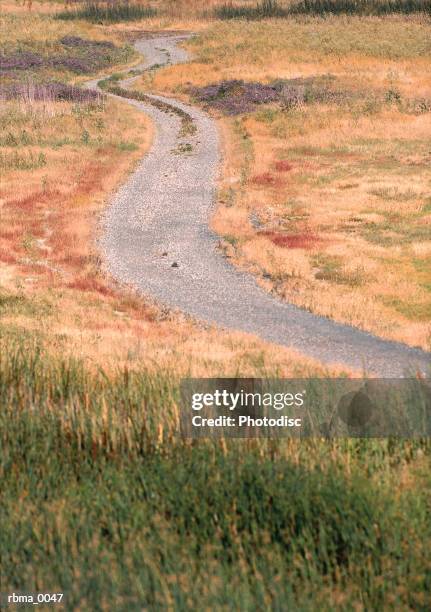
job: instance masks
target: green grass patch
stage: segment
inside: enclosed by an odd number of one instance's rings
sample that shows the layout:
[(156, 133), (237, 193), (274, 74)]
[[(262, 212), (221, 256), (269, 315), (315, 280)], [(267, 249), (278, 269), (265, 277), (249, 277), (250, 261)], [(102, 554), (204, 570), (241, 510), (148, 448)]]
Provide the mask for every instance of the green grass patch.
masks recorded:
[(364, 239), (371, 243), (389, 247), (401, 244), (410, 244), (417, 241), (424, 241), (429, 240), (430, 231), (428, 226), (424, 224), (415, 222), (413, 217), (394, 216), (389, 217), (384, 223), (377, 223), (371, 222), (364, 224), (361, 233)]
[(107, 89), (111, 86), (119, 85), (119, 81), (120, 81), (126, 78), (126, 75), (122, 73), (114, 73), (108, 77), (99, 81), (98, 86), (102, 89)]
[(427, 214), (431, 213), (431, 197), (428, 197), (425, 201), (425, 202), (421, 210), (422, 214)]
[(421, 196), (412, 189), (408, 189), (404, 191), (400, 191), (397, 187), (382, 187), (370, 190), (369, 193), (378, 197), (384, 200), (390, 201), (401, 202), (417, 199)]
[(340, 285), (346, 285), (350, 287), (357, 287), (363, 285), (365, 281), (363, 271), (359, 269), (352, 271), (346, 271), (343, 267), (343, 259), (338, 256), (330, 255), (323, 253), (319, 253), (312, 258), (312, 262), (318, 269), (314, 276), (318, 280), (322, 280)]
[(192, 118), (187, 112), (178, 107), (156, 99), (137, 90), (126, 89), (118, 85), (116, 85), (114, 80), (114, 85), (106, 81), (105, 88), (111, 94), (126, 98), (130, 98), (150, 104), (165, 113), (178, 116), (181, 120), (181, 124), (178, 136), (183, 137), (187, 135), (194, 135), (196, 132), (196, 127)]
[(179, 143), (177, 147), (176, 148), (172, 150), (172, 153), (179, 155), (185, 155), (189, 154), (193, 152), (193, 145), (190, 143)]
[(413, 259), (413, 265), (417, 274), (419, 278), (419, 284), (428, 291), (431, 292), (431, 256), (426, 257)]
[(136, 143), (127, 141), (122, 141), (116, 145), (118, 150), (126, 152), (130, 152), (138, 150), (138, 146)]
[(430, 55), (431, 47), (428, 24), (422, 20), (386, 20), (372, 19), (364, 20), (358, 16), (347, 20), (329, 19), (321, 21), (293, 19), (283, 19), (263, 21), (246, 21), (236, 20), (215, 22), (213, 26), (188, 42), (188, 46), (192, 48), (197, 61), (216, 66), (222, 70), (227, 66), (238, 64), (262, 68), (266, 71), (274, 56), (289, 57), (292, 62), (310, 61), (310, 54), (315, 62), (327, 55), (343, 56), (350, 54), (392, 59), (411, 58), (422, 58)]
[(13, 294), (5, 292), (0, 290), (0, 316), (13, 315), (36, 316), (45, 316), (49, 314), (52, 308), (48, 301), (44, 300), (38, 300), (34, 298), (30, 298), (21, 293)]
[(387, 298), (385, 297), (381, 299), (385, 305), (393, 308), (408, 319), (414, 321), (422, 321), (426, 322), (431, 320), (431, 301), (425, 302), (407, 302), (395, 297), (391, 297)]

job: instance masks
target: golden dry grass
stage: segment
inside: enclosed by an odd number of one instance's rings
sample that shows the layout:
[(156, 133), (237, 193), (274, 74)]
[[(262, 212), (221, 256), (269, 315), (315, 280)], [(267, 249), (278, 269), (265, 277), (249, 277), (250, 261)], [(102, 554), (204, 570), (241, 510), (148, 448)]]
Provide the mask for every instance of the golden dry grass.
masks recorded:
[[(110, 100), (103, 106), (53, 102), (12, 102), (4, 104), (0, 113), (3, 135), (13, 135), (12, 143), (2, 142), (1, 151), (8, 160), (16, 154), (37, 160), (41, 154), (43, 163), (27, 169), (12, 166), (3, 170), (0, 197), (1, 218), (0, 241), (0, 299), (1, 329), (33, 335), (55, 353), (69, 353), (86, 358), (89, 363), (109, 369), (127, 364), (130, 368), (167, 366), (179, 372), (197, 375), (247, 375), (267, 373), (285, 375), (323, 375), (343, 371), (335, 366), (327, 370), (314, 361), (244, 334), (224, 332), (191, 321), (182, 316), (145, 302), (126, 288), (118, 286), (106, 273), (96, 244), (100, 216), (110, 195), (127, 176), (151, 143), (153, 127), (145, 115), (120, 102)], [(15, 38), (38, 45), (56, 41), (58, 36), (72, 33), (89, 38), (116, 38), (115, 32), (124, 35), (119, 28), (55, 24), (34, 5), (31, 17), (20, 9), (10, 12), (8, 19), (18, 27), (13, 37), (10, 30), (2, 30), (3, 42), (13, 44)]]
[[(121, 103), (108, 102), (109, 111), (76, 117), (67, 105), (33, 109), (25, 121), (42, 118), (42, 134), (52, 144), (44, 150), (47, 165), (30, 171), (8, 171), (2, 187), (2, 234), (0, 250), (3, 265), (0, 281), (3, 294), (18, 296), (29, 307), (8, 308), (2, 312), (4, 324), (40, 335), (57, 351), (71, 350), (106, 368), (118, 364), (168, 364), (197, 375), (272, 373), (283, 375), (326, 374), (319, 365), (288, 350), (269, 345), (244, 334), (223, 332), (193, 323), (177, 313), (167, 313), (118, 286), (104, 273), (94, 240), (98, 217), (109, 196), (149, 145), (152, 128), (143, 115)], [(348, 111), (303, 108), (292, 114), (277, 113), (270, 122), (264, 112), (238, 119), (219, 119), (224, 138), (225, 162), (218, 209), (212, 225), (224, 238), (225, 251), (237, 264), (255, 272), (269, 290), (275, 290), (295, 303), (387, 336), (426, 346), (426, 321), (411, 321), (398, 314), (390, 300), (393, 290), (408, 298), (423, 299), (411, 269), (425, 286), (429, 281), (427, 267), (416, 264), (430, 258), (427, 240), (414, 241), (408, 249), (390, 250), (391, 276), (387, 272), (387, 248), (370, 244), (361, 236), (353, 238), (345, 226), (352, 215), (380, 222), (390, 212), (399, 192), (387, 181), (377, 186), (342, 178), (330, 185), (327, 176), (333, 165), (325, 150), (351, 146), (352, 138), (379, 137), (383, 143), (404, 129), (422, 138), (425, 117), (404, 117), (393, 108), (387, 109), (383, 125), (381, 114), (357, 117), (354, 124)], [(416, 88), (427, 89), (425, 62), (417, 55), (427, 26), (418, 20), (388, 20), (383, 27), (381, 20), (334, 20), (306, 22), (272, 22), (257, 24), (212, 24), (196, 21), (191, 13), (181, 12), (182, 19), (157, 18), (140, 23), (102, 27), (79, 23), (53, 26), (49, 18), (34, 10), (32, 16), (11, 10), (21, 27), (17, 37), (40, 36), (41, 23), (48, 22), (44, 40), (71, 32), (91, 38), (123, 39), (140, 29), (192, 29), (203, 34), (190, 45), (197, 58), (192, 64), (167, 68), (155, 74), (151, 87), (178, 95), (186, 82), (200, 85), (226, 78), (242, 78), (267, 81), (273, 78), (315, 74), (329, 69), (349, 85), (379, 82), (386, 88), (389, 71), (403, 92), (409, 90), (412, 77)], [(300, 233), (304, 218), (319, 238), (312, 249), (283, 248), (274, 244), (275, 228), (290, 215), (295, 218), (294, 232)], [(356, 287), (315, 277), (317, 261), (322, 266), (336, 263), (346, 278), (354, 278), (359, 268), (385, 274), (386, 295), (379, 280)], [(345, 159), (336, 153), (336, 166), (348, 172), (356, 151)], [(409, 196), (403, 210), (417, 214), (419, 203)], [(249, 219), (256, 214), (266, 231), (260, 235)], [(368, 41), (369, 49), (357, 52), (351, 39)], [(387, 189), (393, 200), (387, 201), (370, 190)], [(379, 47), (375, 33), (386, 31), (387, 44)], [(393, 59), (393, 36), (397, 35), (399, 57)], [(362, 210), (378, 199), (379, 211)], [(315, 32), (317, 41), (307, 48), (310, 32)], [(59, 134), (68, 141), (52, 147)], [(373, 293), (389, 296), (384, 304)], [(312, 156), (300, 148), (315, 148)], [(328, 48), (316, 52), (323, 40)], [(3, 32), (4, 40), (11, 40), (11, 34)], [(139, 86), (149, 86), (145, 76)], [(36, 155), (41, 147), (32, 146)]]
[[(161, 91), (185, 92), (189, 84), (198, 86), (232, 78), (266, 82), (279, 78), (292, 78), (331, 74), (352, 99), (348, 104), (317, 103), (283, 111), (277, 105), (235, 118), (219, 118), (224, 144), (224, 170), (220, 188), (219, 206), (213, 220), (213, 227), (224, 239), (225, 253), (238, 265), (255, 273), (268, 290), (274, 291), (295, 304), (386, 337), (430, 349), (431, 337), (431, 260), (429, 143), (431, 136), (430, 113), (411, 112), (412, 100), (431, 100), (431, 89), (428, 73), (431, 28), (426, 18), (337, 18), (304, 21), (278, 20), (264, 23), (214, 24), (189, 46), (196, 59), (190, 64), (168, 67), (157, 74), (150, 85)], [(392, 91), (401, 97), (401, 103), (387, 101)]]
[[(110, 193), (124, 180), (136, 161), (151, 143), (152, 127), (146, 116), (119, 102), (109, 101), (106, 108), (77, 118), (72, 112), (69, 104), (52, 104), (48, 112), (38, 108), (16, 110), (21, 121), (26, 123), (28, 135), (33, 136), (32, 121), (37, 118), (37, 132), (44, 142), (55, 143), (46, 152), (47, 164), (41, 168), (26, 171), (12, 170), (4, 173), (1, 192), (2, 226), (0, 234), (2, 326), (37, 335), (56, 352), (70, 352), (87, 358), (90, 362), (109, 368), (124, 364), (133, 368), (141, 365), (175, 367), (176, 371), (197, 374), (227, 374), (275, 371), (285, 374), (326, 373), (318, 365), (289, 351), (266, 344), (244, 334), (230, 334), (195, 324), (178, 314), (166, 312), (140, 299), (128, 290), (120, 287), (105, 273), (95, 244), (98, 228), (98, 218)], [(81, 141), (84, 133), (89, 133), (89, 143)], [(124, 145), (133, 145), (135, 150), (124, 150)]]

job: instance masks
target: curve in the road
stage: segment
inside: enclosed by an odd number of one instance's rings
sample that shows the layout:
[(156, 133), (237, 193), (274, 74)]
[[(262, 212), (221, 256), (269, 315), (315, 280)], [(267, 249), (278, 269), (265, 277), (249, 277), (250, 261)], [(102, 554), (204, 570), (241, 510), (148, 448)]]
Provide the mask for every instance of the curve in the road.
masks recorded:
[[(399, 343), (384, 340), (355, 328), (313, 314), (273, 297), (258, 286), (252, 276), (241, 272), (230, 265), (217, 249), (218, 238), (211, 231), (208, 224), (215, 197), (220, 158), (218, 132), (215, 122), (201, 110), (172, 99), (159, 96), (149, 96), (146, 102), (125, 98), (126, 102), (144, 111), (155, 123), (156, 133), (153, 145), (136, 170), (113, 198), (106, 212), (102, 245), (109, 270), (116, 279), (133, 285), (144, 295), (155, 297), (161, 303), (222, 327), (256, 334), (265, 340), (296, 349), (327, 364), (337, 363), (371, 374), (387, 377), (410, 375), (419, 371), (426, 375), (430, 374), (431, 354)], [(135, 46), (146, 58), (140, 68), (187, 61), (187, 53), (176, 44), (185, 36), (160, 36), (139, 41)], [(193, 120), (194, 133), (185, 133), (183, 122), (185, 114)], [(129, 87), (134, 79), (122, 81), (122, 87)], [(167, 112), (166, 104), (175, 107), (177, 112)], [(98, 87), (94, 80), (88, 87)]]

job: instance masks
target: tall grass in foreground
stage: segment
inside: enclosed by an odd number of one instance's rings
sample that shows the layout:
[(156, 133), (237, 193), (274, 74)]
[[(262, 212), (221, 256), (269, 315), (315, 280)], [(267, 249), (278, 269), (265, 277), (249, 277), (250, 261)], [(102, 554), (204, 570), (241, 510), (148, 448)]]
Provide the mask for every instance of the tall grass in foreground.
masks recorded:
[(430, 441), (308, 441), (216, 443), (191, 443), (175, 437), (177, 382), (173, 373), (90, 372), (80, 361), (52, 359), (40, 349), (13, 344), (0, 344), (0, 476), (2, 484), (0, 498), (2, 590), (64, 591), (66, 608), (133, 610), (174, 608), (179, 609), (330, 609), (340, 604), (375, 609), (425, 609), (431, 584), (430, 523), (427, 516), (430, 501), (431, 481), (429, 474), (418, 485), (395, 493), (385, 477), (420, 454), (429, 461)]
[(133, 21), (153, 17), (157, 14), (157, 9), (137, 3), (132, 3), (123, 1), (102, 3), (91, 1), (84, 4), (84, 5), (76, 9), (61, 11), (56, 16), (57, 19), (66, 20), (76, 20), (80, 19), (96, 23), (113, 23), (125, 21)]
[(406, 14), (421, 13), (431, 13), (431, 3), (427, 0), (300, 0), (287, 6), (282, 6), (275, 0), (265, 0), (252, 5), (234, 5), (231, 1), (213, 9), (215, 17), (223, 20), (240, 19), (255, 20), (274, 17), (286, 17), (297, 14), (306, 14), (320, 16), (328, 14), (373, 15), (384, 15), (396, 13)]

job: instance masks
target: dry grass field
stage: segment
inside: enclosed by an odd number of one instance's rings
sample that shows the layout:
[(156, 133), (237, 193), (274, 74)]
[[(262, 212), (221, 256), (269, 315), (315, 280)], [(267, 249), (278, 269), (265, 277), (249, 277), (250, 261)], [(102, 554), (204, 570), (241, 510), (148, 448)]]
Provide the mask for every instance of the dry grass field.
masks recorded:
[[(190, 64), (168, 68), (151, 77), (151, 88), (195, 98), (218, 117), (224, 137), (225, 167), (213, 227), (223, 238), (221, 248), (234, 263), (256, 274), (263, 286), (291, 302), (315, 312), (412, 345), (430, 348), (431, 290), (431, 180), (429, 144), (431, 136), (431, 88), (428, 76), (431, 28), (427, 18), (392, 17), (387, 19), (354, 17), (319, 20), (214, 23), (187, 46), (196, 58)], [(247, 108), (247, 83), (275, 84), (282, 91), (275, 101)], [(203, 86), (222, 84), (216, 94)], [(148, 87), (148, 76), (140, 86)]]
[[(1, 216), (0, 239), (0, 331), (4, 337), (31, 335), (55, 354), (70, 354), (86, 358), (89, 364), (110, 369), (126, 365), (130, 368), (167, 366), (180, 373), (242, 375), (267, 372), (288, 375), (325, 375), (329, 370), (289, 350), (275, 347), (243, 334), (222, 332), (195, 323), (178, 314), (165, 311), (119, 286), (105, 273), (97, 246), (100, 217), (111, 193), (127, 176), (151, 143), (153, 126), (144, 115), (122, 103), (108, 99), (84, 100), (58, 100), (44, 84), (53, 80), (70, 84), (83, 82), (96, 72), (123, 70), (135, 64), (138, 58), (129, 50), (124, 50), (123, 28), (103, 28), (83, 22), (73, 23), (54, 20), (45, 3), (33, 5), (31, 14), (24, 6), (9, 2), (2, 18), (1, 43), (7, 58), (31, 58), (30, 54), (38, 54), (43, 58), (60, 56), (58, 66), (28, 66), (4, 73), (1, 86), (15, 96), (2, 102), (0, 112)], [(79, 37), (85, 40), (114, 43), (121, 51), (115, 52), (113, 68), (100, 67), (89, 54), (79, 55), (80, 63), (64, 64), (64, 37)]]

